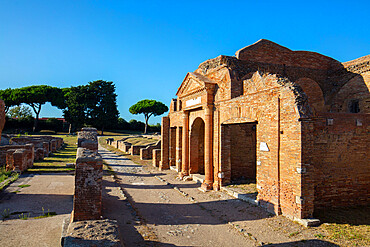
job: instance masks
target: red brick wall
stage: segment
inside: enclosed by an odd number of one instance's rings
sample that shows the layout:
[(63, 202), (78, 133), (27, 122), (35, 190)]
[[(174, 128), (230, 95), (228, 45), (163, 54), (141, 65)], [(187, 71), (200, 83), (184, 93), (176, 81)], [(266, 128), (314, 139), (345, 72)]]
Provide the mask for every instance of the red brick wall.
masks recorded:
[[(370, 121), (370, 117), (366, 114), (351, 114), (325, 113), (322, 118), (317, 119), (312, 122), (304, 124), (302, 128), (304, 141), (302, 148), (305, 155), (305, 163), (307, 163), (307, 171), (314, 177), (310, 180), (314, 182), (314, 208), (343, 206), (362, 205), (370, 203), (370, 192), (369, 188), (370, 176), (370, 135), (368, 128)], [(328, 125), (328, 119), (333, 119), (333, 125)]]
[(256, 178), (256, 132), (253, 128), (254, 124), (233, 124), (229, 126), (230, 131), (231, 147), (231, 179), (234, 180), (245, 178), (255, 180)]

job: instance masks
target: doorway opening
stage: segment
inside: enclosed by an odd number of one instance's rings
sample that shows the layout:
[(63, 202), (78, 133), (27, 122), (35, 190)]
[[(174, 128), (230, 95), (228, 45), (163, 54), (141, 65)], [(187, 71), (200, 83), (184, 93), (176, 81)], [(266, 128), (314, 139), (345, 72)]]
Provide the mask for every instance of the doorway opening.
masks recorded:
[(204, 122), (200, 117), (196, 118), (191, 127), (190, 140), (190, 167), (189, 173), (192, 174), (199, 174), (203, 175), (205, 174), (204, 167), (204, 135), (205, 131), (204, 130), (205, 126)]

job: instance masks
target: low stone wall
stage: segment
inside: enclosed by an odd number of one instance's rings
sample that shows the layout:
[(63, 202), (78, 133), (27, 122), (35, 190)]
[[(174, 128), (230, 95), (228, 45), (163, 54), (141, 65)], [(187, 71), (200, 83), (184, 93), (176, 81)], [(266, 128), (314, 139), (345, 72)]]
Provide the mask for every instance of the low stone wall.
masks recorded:
[(148, 145), (147, 147), (143, 148), (140, 149), (140, 158), (141, 160), (152, 159), (153, 155), (153, 150), (155, 149), (159, 149), (161, 146), (161, 141), (159, 140), (158, 142), (152, 145)]
[(140, 149), (144, 148), (147, 146), (145, 145), (132, 145), (129, 151), (130, 155), (140, 155)]
[(152, 149), (153, 165), (155, 167), (159, 167), (159, 166), (161, 159), (161, 149), (154, 149), (153, 151)]
[[(11, 138), (10, 143), (12, 145), (24, 145), (29, 143), (33, 143), (35, 146), (35, 160), (39, 160), (49, 156), (51, 152), (55, 152), (61, 148), (63, 143), (63, 138), (58, 137), (46, 136), (39, 136), (35, 137), (29, 136), (31, 137), (21, 137)], [(40, 153), (36, 154), (37, 150), (37, 149), (42, 148), (44, 151), (44, 153), (41, 157)]]
[[(6, 165), (6, 168), (9, 172), (9, 170), (13, 170), (21, 172), (25, 171), (27, 168), (31, 168), (33, 166), (34, 160), (34, 144), (29, 143), (31, 144), (21, 145), (12, 145), (0, 146), (0, 163), (1, 167)], [(22, 151), (17, 152), (15, 151), (20, 150)], [(16, 158), (12, 156), (16, 155)]]

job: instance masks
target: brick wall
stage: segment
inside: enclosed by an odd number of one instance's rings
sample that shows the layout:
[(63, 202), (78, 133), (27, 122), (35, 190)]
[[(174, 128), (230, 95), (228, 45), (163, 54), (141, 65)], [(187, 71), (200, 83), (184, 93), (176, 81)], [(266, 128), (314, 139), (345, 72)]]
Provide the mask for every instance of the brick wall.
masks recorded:
[(152, 153), (153, 157), (152, 155), (153, 159), (152, 157), (153, 166), (155, 167), (159, 167), (161, 159), (161, 150), (159, 149), (154, 149), (153, 151), (152, 149)]
[(370, 134), (367, 129), (370, 122), (370, 117), (366, 114), (343, 114), (327, 113), (321, 118), (303, 124), (302, 129), (304, 141), (302, 145), (307, 173), (311, 174), (314, 188), (312, 188), (314, 195), (314, 208), (360, 205), (365, 205), (370, 203), (370, 193), (369, 189), (370, 175)]
[(226, 131), (225, 136), (230, 139), (230, 146), (229, 144), (230, 152), (230, 159), (231, 180), (236, 180), (245, 179), (256, 180), (256, 138), (255, 125), (246, 123), (247, 124), (234, 124), (226, 125), (225, 128)]

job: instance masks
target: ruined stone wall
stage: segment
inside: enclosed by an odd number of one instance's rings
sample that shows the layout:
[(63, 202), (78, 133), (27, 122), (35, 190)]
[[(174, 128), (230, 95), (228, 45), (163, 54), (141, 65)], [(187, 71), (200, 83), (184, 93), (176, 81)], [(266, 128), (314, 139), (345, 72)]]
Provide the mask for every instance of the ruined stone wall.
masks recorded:
[(311, 173), (314, 179), (310, 179), (310, 183), (314, 184), (314, 208), (361, 205), (365, 205), (370, 203), (370, 194), (369, 190), (370, 182), (370, 135), (369, 130), (370, 116), (366, 114), (351, 114), (327, 113), (321, 118), (308, 122), (304, 122), (302, 125), (303, 144), (302, 149), (304, 161), (306, 168), (306, 173)]
[(140, 158), (141, 160), (152, 159), (153, 155), (153, 150), (156, 149), (160, 149), (161, 145), (161, 141), (158, 141), (158, 142), (152, 145), (149, 145), (144, 148), (141, 148), (140, 151)]

